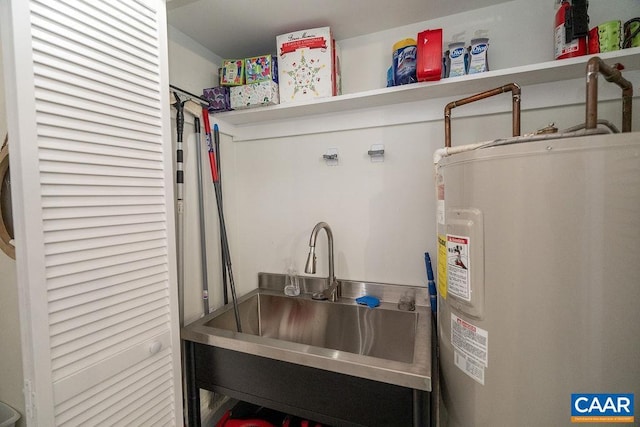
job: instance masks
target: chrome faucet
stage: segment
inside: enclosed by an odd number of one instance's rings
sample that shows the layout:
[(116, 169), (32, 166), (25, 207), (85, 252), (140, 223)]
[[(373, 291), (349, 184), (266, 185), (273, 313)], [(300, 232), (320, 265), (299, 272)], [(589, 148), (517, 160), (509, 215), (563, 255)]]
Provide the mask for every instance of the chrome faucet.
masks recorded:
[(312, 299), (328, 299), (333, 302), (337, 301), (340, 296), (340, 288), (339, 283), (336, 279), (334, 269), (333, 235), (331, 229), (327, 223), (323, 222), (319, 222), (315, 226), (312, 231), (310, 238), (309, 245), (310, 248), (305, 267), (305, 273), (311, 274), (315, 274), (316, 270), (316, 265), (315, 246), (318, 232), (322, 229), (325, 230), (328, 240), (328, 261), (329, 265), (328, 288), (321, 292), (317, 292), (312, 295)]

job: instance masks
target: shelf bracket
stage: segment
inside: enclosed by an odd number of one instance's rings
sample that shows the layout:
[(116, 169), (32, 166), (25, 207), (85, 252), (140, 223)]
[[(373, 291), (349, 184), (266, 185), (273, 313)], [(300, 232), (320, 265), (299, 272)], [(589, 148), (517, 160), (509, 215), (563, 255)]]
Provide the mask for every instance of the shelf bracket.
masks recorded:
[(326, 162), (327, 166), (337, 166), (338, 164), (338, 152), (337, 148), (329, 148), (326, 153), (322, 156), (323, 158)]
[(370, 157), (370, 159), (372, 163), (379, 162), (384, 162), (384, 152), (385, 152), (383, 144), (373, 144), (370, 149), (367, 153)]

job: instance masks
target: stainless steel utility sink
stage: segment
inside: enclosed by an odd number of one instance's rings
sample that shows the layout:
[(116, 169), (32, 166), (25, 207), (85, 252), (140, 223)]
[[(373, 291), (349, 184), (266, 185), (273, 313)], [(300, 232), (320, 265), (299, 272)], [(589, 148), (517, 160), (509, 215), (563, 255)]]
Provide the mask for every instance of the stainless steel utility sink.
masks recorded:
[[(243, 333), (237, 332), (233, 306), (229, 304), (190, 324), (182, 329), (182, 339), (260, 356), (431, 392), (431, 320), (426, 288), (350, 281), (341, 281), (342, 296), (338, 302), (315, 301), (309, 295), (325, 286), (325, 280), (304, 276), (300, 278), (303, 294), (295, 298), (283, 295), (284, 275), (260, 273), (259, 288), (240, 298), (238, 304)], [(365, 294), (377, 296), (381, 301), (380, 307), (372, 308), (356, 304), (354, 299)], [(416, 299), (416, 311), (402, 311), (397, 308), (398, 299), (409, 294)]]
[[(418, 314), (414, 312), (372, 308), (351, 303), (328, 303), (324, 301), (317, 301), (305, 296), (294, 298), (278, 294), (256, 292), (239, 304), (239, 308), (243, 332), (258, 336), (381, 358), (407, 363), (413, 363)], [(228, 310), (205, 323), (205, 326), (228, 330), (236, 329), (234, 311)]]

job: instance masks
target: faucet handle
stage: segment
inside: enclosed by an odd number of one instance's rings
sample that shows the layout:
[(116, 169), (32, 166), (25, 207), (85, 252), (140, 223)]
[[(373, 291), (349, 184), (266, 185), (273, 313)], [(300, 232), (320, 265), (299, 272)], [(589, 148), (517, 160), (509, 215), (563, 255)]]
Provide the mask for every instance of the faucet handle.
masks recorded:
[(312, 293), (312, 299), (319, 300), (328, 300), (332, 302), (336, 302), (341, 296), (341, 289), (340, 282), (334, 277), (332, 281), (329, 277), (330, 282), (328, 288), (325, 289), (319, 292)]

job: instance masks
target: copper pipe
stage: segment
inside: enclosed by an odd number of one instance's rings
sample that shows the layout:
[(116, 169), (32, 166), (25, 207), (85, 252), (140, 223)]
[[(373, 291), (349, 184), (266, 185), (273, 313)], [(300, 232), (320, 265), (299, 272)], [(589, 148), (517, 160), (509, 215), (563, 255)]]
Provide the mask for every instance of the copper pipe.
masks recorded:
[(586, 129), (595, 129), (597, 125), (597, 110), (598, 98), (597, 77), (600, 72), (608, 82), (612, 82), (618, 85), (622, 90), (622, 101), (623, 105), (622, 118), (622, 132), (631, 132), (632, 116), (632, 105), (633, 89), (631, 83), (622, 77), (622, 74), (616, 66), (611, 67), (607, 65), (598, 57), (592, 57), (587, 64), (586, 106)]
[(520, 95), (521, 93), (520, 86), (514, 83), (509, 83), (509, 84), (471, 96), (466, 98), (451, 102), (445, 106), (444, 112), (445, 130), (445, 147), (451, 147), (451, 110), (456, 107), (497, 95), (510, 91), (512, 94), (512, 118), (513, 136), (519, 136), (521, 131), (520, 128)]

